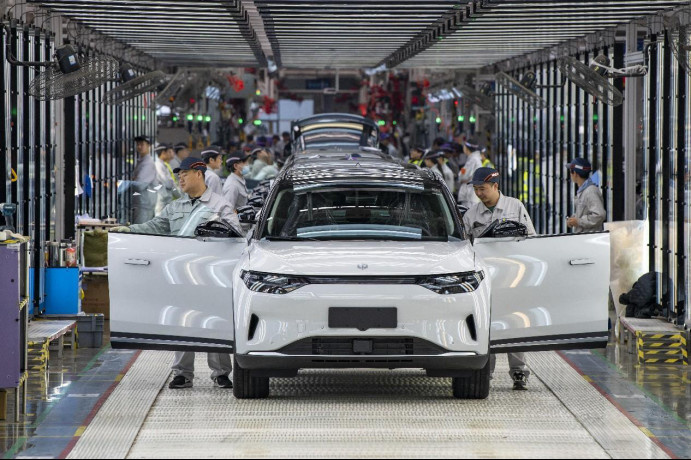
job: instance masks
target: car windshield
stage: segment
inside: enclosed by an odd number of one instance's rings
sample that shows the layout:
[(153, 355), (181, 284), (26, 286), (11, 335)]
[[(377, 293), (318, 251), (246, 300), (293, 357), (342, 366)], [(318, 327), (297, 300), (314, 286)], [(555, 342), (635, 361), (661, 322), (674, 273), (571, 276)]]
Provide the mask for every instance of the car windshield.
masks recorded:
[(462, 240), (462, 235), (454, 219), (446, 199), (440, 190), (401, 189), (374, 187), (370, 188), (317, 188), (294, 190), (292, 186), (288, 186), (279, 191), (268, 213), (261, 237), (271, 240), (359, 240), (363, 239), (392, 240), (445, 241)]

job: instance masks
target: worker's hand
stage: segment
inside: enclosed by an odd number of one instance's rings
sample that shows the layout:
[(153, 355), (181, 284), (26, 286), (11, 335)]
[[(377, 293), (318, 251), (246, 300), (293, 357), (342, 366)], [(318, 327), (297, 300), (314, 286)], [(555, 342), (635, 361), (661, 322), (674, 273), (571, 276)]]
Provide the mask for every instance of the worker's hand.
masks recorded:
[(579, 222), (578, 218), (574, 217), (571, 217), (567, 219), (567, 227), (569, 228), (573, 228), (578, 226)]
[(114, 227), (109, 230), (109, 232), (114, 233), (127, 233), (131, 232), (131, 229), (129, 227), (125, 226), (117, 226), (119, 227)]

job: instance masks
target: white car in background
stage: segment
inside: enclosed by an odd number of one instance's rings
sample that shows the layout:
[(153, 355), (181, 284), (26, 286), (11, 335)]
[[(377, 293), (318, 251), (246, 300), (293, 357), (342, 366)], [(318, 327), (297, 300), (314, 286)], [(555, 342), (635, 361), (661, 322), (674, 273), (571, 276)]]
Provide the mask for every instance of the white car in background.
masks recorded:
[[(358, 158), (348, 154), (340, 158), (297, 161), (276, 179), (250, 237), (236, 238), (225, 232), (195, 238), (111, 233), (109, 243), (112, 347), (234, 353), (233, 389), (237, 398), (263, 398), (269, 396), (269, 378), (296, 376), (299, 369), (328, 368), (422, 368), (431, 376), (452, 377), (453, 393), (456, 398), (486, 398), (489, 392), (489, 354), (497, 352), (604, 347), (608, 339), (609, 239), (608, 233), (468, 240), (452, 196), (441, 180), (431, 172), (375, 158)], [(241, 215), (241, 221), (255, 222), (251, 208)]]

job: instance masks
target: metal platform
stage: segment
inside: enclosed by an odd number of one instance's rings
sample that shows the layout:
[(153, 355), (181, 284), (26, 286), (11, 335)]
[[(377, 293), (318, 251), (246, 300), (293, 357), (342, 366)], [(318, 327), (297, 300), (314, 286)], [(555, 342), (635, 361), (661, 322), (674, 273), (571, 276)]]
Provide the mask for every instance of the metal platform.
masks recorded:
[(183, 390), (161, 389), (169, 375), (170, 353), (144, 352), (83, 434), (68, 458), (165, 458), (208, 457), (245, 458), (249, 457), (364, 458), (398, 457), (535, 458), (561, 457), (618, 458), (669, 458), (659, 447), (558, 355), (550, 352), (529, 354), (529, 362), (534, 372), (527, 392), (512, 392), (505, 355), (500, 355), (490, 397), (483, 401), (465, 401), (452, 398), (449, 379), (428, 378), (420, 371), (306, 371), (295, 379), (272, 379), (271, 398), (260, 401), (237, 401), (231, 391), (214, 388), (204, 355), (197, 354), (195, 388)]
[(640, 364), (647, 365), (651, 364), (664, 365), (674, 364), (685, 365), (689, 364), (688, 332), (675, 326), (668, 322), (660, 319), (642, 319), (621, 317), (620, 322), (620, 343), (626, 343), (628, 352), (636, 355)]

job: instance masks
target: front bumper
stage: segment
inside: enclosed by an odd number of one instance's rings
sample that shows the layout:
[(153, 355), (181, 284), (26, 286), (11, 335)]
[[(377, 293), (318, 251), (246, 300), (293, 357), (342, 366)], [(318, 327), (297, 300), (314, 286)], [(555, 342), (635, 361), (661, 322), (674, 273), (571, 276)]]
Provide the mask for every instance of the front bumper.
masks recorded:
[(304, 355), (300, 356), (288, 355), (276, 352), (252, 352), (245, 355), (235, 355), (238, 364), (243, 368), (254, 371), (255, 375), (272, 376), (287, 376), (296, 375), (298, 369), (335, 369), (371, 368), (398, 369), (404, 368), (415, 369), (425, 369), (430, 377), (457, 377), (466, 375), (471, 371), (482, 369), (486, 365), (489, 358), (487, 354), (480, 355), (470, 352), (451, 352), (439, 355), (419, 356), (401, 355)]
[[(441, 348), (447, 353), (471, 353), (475, 355), (485, 355), (489, 347), (489, 285), (484, 281), (476, 292), (454, 295), (439, 295), (417, 285), (308, 285), (286, 295), (267, 294), (250, 291), (241, 281), (235, 284), (235, 332), (236, 354), (241, 355), (272, 352), (281, 354), (283, 348), (302, 340), (318, 337), (384, 338), (405, 337), (424, 340)], [(365, 308), (397, 308), (397, 328), (376, 328), (360, 331), (354, 328), (329, 327), (329, 311), (330, 307)], [(407, 367), (424, 367), (416, 364)]]

